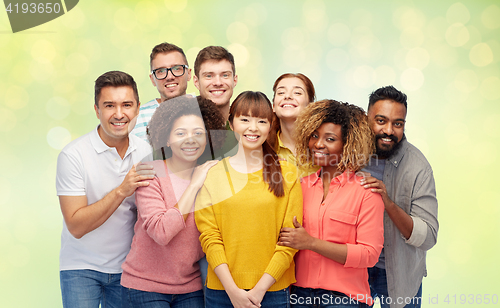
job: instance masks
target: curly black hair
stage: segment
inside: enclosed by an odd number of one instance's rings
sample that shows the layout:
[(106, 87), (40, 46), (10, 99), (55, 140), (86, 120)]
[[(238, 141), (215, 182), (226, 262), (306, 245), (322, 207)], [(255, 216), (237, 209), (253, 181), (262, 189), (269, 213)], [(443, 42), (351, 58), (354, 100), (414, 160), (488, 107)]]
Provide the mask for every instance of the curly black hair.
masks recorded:
[(148, 140), (154, 151), (163, 150), (163, 159), (171, 157), (172, 153), (170, 148), (166, 146), (168, 141), (173, 124), (179, 118), (186, 115), (195, 115), (201, 117), (204, 123), (207, 134), (207, 145), (204, 152), (201, 157), (211, 156), (211, 152), (222, 148), (225, 137), (225, 124), (222, 116), (218, 108), (211, 100), (203, 98), (199, 96), (195, 98), (187, 95), (183, 95), (165, 101), (161, 103), (154, 113), (147, 128), (147, 132)]
[(311, 136), (323, 123), (333, 123), (341, 126), (342, 140), (344, 144), (341, 162), (338, 165), (339, 172), (347, 169), (356, 172), (366, 165), (371, 155), (374, 151), (373, 133), (369, 127), (366, 114), (362, 108), (351, 104), (326, 99), (308, 105), (298, 118), (295, 134), (297, 142), (297, 146), (296, 150), (299, 163), (306, 164), (312, 161), (312, 159), (308, 144)]

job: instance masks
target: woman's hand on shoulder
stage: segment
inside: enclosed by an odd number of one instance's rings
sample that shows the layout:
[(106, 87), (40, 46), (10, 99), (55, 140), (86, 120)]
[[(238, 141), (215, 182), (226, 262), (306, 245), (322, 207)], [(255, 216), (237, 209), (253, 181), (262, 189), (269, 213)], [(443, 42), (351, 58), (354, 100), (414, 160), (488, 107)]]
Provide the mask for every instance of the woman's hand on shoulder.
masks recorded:
[(195, 188), (199, 189), (202, 187), (208, 173), (209, 169), (216, 165), (218, 162), (218, 160), (210, 160), (201, 165), (197, 166), (194, 170), (192, 176), (190, 185), (191, 185)]
[(279, 240), (278, 241), (278, 245), (285, 246), (300, 250), (309, 249), (311, 244), (314, 240), (314, 237), (310, 236), (306, 230), (297, 220), (295, 215), (293, 219), (294, 228), (282, 228), (280, 234)]

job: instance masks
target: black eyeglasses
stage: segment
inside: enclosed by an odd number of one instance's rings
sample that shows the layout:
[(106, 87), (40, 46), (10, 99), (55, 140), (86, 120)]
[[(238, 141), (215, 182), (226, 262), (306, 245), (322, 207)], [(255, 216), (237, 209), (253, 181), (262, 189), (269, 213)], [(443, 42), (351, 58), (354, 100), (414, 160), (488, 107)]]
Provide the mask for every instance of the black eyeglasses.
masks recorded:
[(184, 75), (185, 71), (188, 67), (187, 65), (176, 65), (170, 68), (159, 68), (152, 71), (152, 73), (155, 77), (156, 79), (161, 80), (165, 79), (168, 75), (168, 71), (170, 71), (174, 77), (179, 77), (183, 75)]

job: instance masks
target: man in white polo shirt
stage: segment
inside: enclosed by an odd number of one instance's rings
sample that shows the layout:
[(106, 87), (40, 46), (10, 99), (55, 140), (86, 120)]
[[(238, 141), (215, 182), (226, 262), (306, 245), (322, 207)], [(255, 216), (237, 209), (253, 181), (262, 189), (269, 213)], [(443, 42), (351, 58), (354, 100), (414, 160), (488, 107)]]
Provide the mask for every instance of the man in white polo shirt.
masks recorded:
[(151, 160), (149, 145), (138, 137), (128, 134), (134, 124), (140, 105), (136, 83), (130, 75), (117, 71), (111, 71), (100, 76), (95, 83), (95, 111), (100, 123), (95, 130), (73, 141), (64, 148), (58, 157), (56, 181), (56, 187), (64, 220), (61, 240), (60, 263), (60, 280), (63, 303), (64, 307), (112, 307), (121, 307), (121, 265), (130, 249), (136, 217), (136, 211), (134, 193), (137, 187), (149, 185), (146, 180), (154, 177), (137, 174), (134, 164), (144, 159)]

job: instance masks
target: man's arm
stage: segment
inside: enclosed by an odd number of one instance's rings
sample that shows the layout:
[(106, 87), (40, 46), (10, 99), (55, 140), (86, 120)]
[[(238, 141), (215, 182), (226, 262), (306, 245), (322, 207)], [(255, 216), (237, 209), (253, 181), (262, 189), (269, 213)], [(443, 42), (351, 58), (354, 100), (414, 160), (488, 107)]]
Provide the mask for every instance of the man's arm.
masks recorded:
[(414, 194), (411, 201), (412, 202), (411, 213), (407, 214), (404, 210), (391, 200), (387, 193), (385, 184), (381, 181), (366, 174), (364, 179), (361, 182), (365, 189), (371, 189), (371, 191), (380, 193), (383, 200), (386, 212), (405, 239), (408, 244), (427, 250), (433, 247), (437, 241), (438, 222), (437, 219), (437, 201), (435, 197), (435, 187), (432, 172), (426, 172), (420, 179), (416, 181), (419, 185), (415, 187)]
[(79, 239), (88, 233), (94, 230), (103, 224), (114, 212), (118, 208), (125, 198), (133, 194), (136, 189), (141, 186), (148, 186), (150, 182), (144, 181), (155, 177), (151, 175), (139, 175), (134, 166), (128, 173), (122, 183), (116, 188), (109, 193), (102, 199), (88, 206), (86, 196), (59, 196), (60, 205), (63, 216), (69, 231), (75, 238)]

